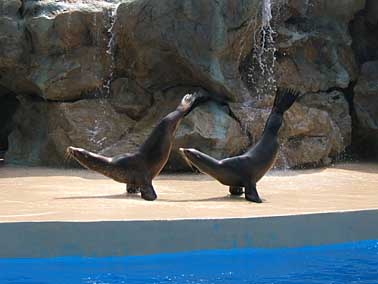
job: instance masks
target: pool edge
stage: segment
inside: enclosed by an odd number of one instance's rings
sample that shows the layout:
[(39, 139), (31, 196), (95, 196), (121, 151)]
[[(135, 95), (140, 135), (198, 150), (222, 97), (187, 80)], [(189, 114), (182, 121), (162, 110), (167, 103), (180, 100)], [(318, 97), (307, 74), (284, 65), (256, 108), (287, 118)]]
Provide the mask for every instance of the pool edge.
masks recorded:
[(28, 258), (74, 256), (98, 257), (139, 255), (180, 252), (198, 250), (244, 248), (271, 248), (313, 246), (374, 239), (378, 239), (378, 226), (374, 226), (378, 219), (378, 210), (361, 210), (357, 211), (332, 212), (311, 214), (242, 218), (205, 219), (161, 220), (131, 221), (53, 222), (32, 222), (0, 223), (0, 258)]

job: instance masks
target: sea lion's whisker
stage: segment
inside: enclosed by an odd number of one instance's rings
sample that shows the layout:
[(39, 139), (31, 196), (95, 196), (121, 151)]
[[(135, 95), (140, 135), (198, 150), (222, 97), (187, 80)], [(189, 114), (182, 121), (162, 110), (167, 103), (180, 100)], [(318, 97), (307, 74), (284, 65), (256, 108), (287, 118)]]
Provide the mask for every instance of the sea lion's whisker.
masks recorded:
[(73, 154), (68, 147), (67, 150), (65, 152), (64, 156), (64, 160), (67, 161), (73, 158)]
[(181, 155), (184, 159), (188, 165), (191, 169), (192, 171), (196, 171), (197, 170), (196, 168), (187, 157), (182, 151), (180, 151)]

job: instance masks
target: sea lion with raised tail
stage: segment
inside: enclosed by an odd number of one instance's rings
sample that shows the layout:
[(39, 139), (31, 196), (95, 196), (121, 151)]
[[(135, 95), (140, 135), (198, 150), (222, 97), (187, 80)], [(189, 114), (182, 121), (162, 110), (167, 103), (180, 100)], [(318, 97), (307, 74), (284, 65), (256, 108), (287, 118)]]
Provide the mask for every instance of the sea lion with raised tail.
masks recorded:
[(298, 97), (299, 92), (292, 90), (278, 90), (274, 102), (271, 112), (267, 121), (261, 138), (258, 143), (248, 149), (244, 154), (220, 160), (215, 159), (195, 149), (180, 148), (181, 152), (189, 163), (195, 166), (198, 170), (211, 176), (223, 184), (229, 186), (230, 194), (239, 196), (243, 194), (243, 187), (246, 200), (258, 203), (262, 202), (256, 189), (256, 184), (274, 164), (277, 157), (279, 147), (278, 138), (278, 133), (283, 121), (283, 113), (288, 110)]
[(130, 154), (123, 154), (112, 157), (107, 157), (90, 152), (84, 149), (72, 147), (67, 147), (67, 154), (79, 162), (82, 166), (100, 173), (118, 182), (127, 184), (127, 193), (137, 193), (139, 190), (143, 199), (151, 201), (157, 198), (156, 193), (152, 185), (152, 181), (161, 171), (165, 165), (169, 157), (172, 147), (176, 131), (182, 119), (187, 115), (199, 104), (209, 99), (208, 96), (202, 93), (186, 94), (176, 109), (161, 119), (152, 132), (136, 153)]

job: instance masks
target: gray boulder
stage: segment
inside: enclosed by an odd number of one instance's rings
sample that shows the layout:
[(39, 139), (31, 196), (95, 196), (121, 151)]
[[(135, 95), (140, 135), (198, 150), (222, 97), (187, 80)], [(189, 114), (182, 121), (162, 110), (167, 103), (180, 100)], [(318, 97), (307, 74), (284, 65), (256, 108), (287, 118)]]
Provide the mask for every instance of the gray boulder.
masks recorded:
[(278, 85), (284, 87), (293, 87), (304, 92), (314, 92), (325, 91), (333, 87), (347, 88), (350, 82), (356, 79), (358, 71), (351, 46), (352, 39), (349, 33), (348, 26), (350, 21), (358, 11), (364, 8), (365, 0), (355, 1), (324, 1), (313, 1), (309, 4), (303, 1), (289, 1), (286, 9), (292, 12), (284, 17), (285, 22), (279, 25), (278, 30), (278, 47), (279, 49), (278, 60), (276, 67), (276, 73)]
[(25, 23), (26, 29), (32, 43), (30, 55), (30, 69), (27, 79), (33, 83), (39, 91), (38, 95), (46, 99), (62, 101), (79, 99), (85, 97), (88, 93), (102, 89), (103, 85), (110, 73), (110, 55), (106, 53), (109, 40), (107, 33), (107, 28), (110, 24), (109, 14), (114, 7), (101, 1), (96, 1), (85, 3), (76, 3), (49, 1), (43, 2), (27, 2), (25, 9)]
[(18, 0), (0, 0), (0, 33), (1, 37), (0, 54), (0, 85), (2, 81), (1, 74), (8, 72), (13, 72), (11, 73), (21, 72), (25, 67), (25, 62), (23, 58), (25, 42), (24, 26), (19, 15), (19, 11), (22, 5), (22, 1)]
[(117, 74), (135, 79), (138, 84), (153, 92), (178, 85), (189, 85), (200, 86), (218, 95), (232, 99), (238, 99), (245, 90), (240, 78), (238, 70), (241, 60), (249, 51), (252, 43), (253, 29), (252, 22), (255, 18), (257, 9), (259, 9), (260, 1), (254, 0), (223, 0), (219, 1), (197, 0), (165, 0), (159, 1), (135, 0), (119, 4), (115, 26), (116, 44), (115, 48), (117, 57), (116, 68)]
[[(283, 167), (291, 167), (312, 164), (321, 164), (328, 163), (332, 157), (344, 151), (346, 147), (350, 145), (351, 139), (351, 119), (349, 113), (349, 106), (341, 92), (333, 92), (329, 93), (307, 94), (295, 104), (289, 110), (284, 117), (284, 123), (280, 133), (281, 152), (276, 166)], [(266, 122), (270, 113), (274, 98), (270, 96), (266, 96), (250, 105), (246, 104), (230, 104), (233, 115), (241, 121), (244, 129), (248, 132), (254, 144), (260, 139)]]
[(22, 97), (20, 106), (17, 111), (14, 118), (15, 127), (9, 137), (9, 149), (6, 154), (6, 158), (9, 162), (26, 164), (27, 165), (46, 165), (62, 167), (75, 164), (65, 159), (65, 150), (70, 145), (87, 149), (94, 152), (98, 152), (119, 140), (127, 133), (129, 128), (133, 127), (134, 122), (125, 115), (118, 114), (106, 100), (81, 100), (77, 102), (71, 103), (35, 102), (26, 97)]
[[(249, 142), (248, 136), (241, 129), (240, 125), (235, 119), (231, 117), (227, 106), (223, 106), (215, 102), (210, 102), (196, 108), (186, 117), (182, 121), (176, 135), (170, 158), (165, 169), (173, 171), (189, 169), (188, 165), (181, 155), (179, 149), (181, 147), (194, 147), (209, 154), (218, 158), (239, 154), (248, 146)], [(167, 114), (175, 109), (184, 94), (189, 91), (185, 88), (176, 88), (167, 91), (154, 94), (154, 104), (133, 127), (130, 132), (115, 143), (102, 150), (101, 153), (109, 155), (132, 152), (136, 151), (139, 147), (148, 137), (159, 120)]]
[(143, 88), (134, 81), (127, 78), (118, 78), (112, 82), (111, 87), (111, 93), (110, 102), (118, 112), (125, 113), (130, 117), (136, 120), (140, 120), (146, 112), (153, 104), (153, 95), (144, 88)]

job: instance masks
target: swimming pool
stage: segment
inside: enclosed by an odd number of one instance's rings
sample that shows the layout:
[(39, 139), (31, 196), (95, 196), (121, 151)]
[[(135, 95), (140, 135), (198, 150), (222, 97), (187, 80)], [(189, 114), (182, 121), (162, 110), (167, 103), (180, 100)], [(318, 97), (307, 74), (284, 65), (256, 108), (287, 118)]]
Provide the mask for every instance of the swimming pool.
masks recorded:
[(287, 284), (295, 283), (308, 284), (344, 284), (348, 283), (371, 284), (378, 284), (378, 239), (360, 242), (335, 245), (300, 248), (280, 249), (244, 249), (201, 251), (183, 253), (107, 258), (90, 258), (72, 257), (44, 259), (0, 259), (0, 284), (27, 284), (52, 284), (69, 283), (106, 284), (131, 283), (135, 284), (164, 283), (226, 283)]

